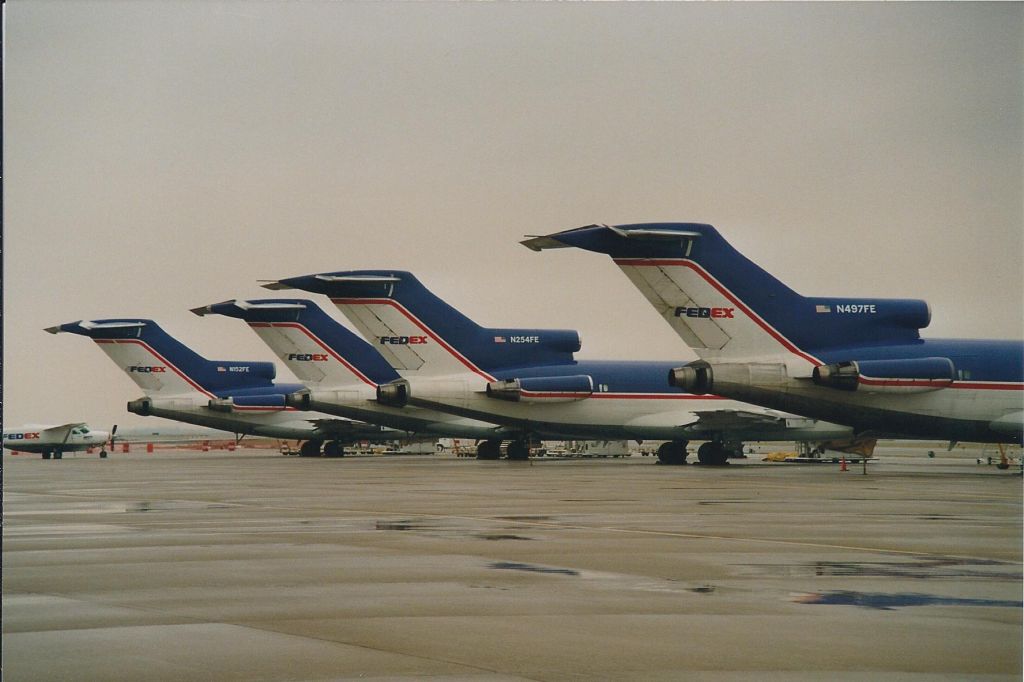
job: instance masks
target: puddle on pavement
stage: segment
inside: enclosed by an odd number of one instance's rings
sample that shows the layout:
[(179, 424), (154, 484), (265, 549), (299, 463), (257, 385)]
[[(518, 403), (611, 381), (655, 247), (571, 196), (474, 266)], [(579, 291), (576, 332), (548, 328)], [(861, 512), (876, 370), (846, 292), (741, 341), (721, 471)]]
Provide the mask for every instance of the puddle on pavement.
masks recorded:
[(937, 557), (897, 561), (863, 562), (819, 561), (793, 565), (781, 564), (756, 564), (745, 567), (763, 575), (797, 577), (895, 577), (899, 578), (948, 580), (955, 579), (1008, 580), (1021, 581), (1022, 575), (1016, 564), (994, 560), (978, 559), (964, 559), (948, 557)]
[(434, 530), (434, 527), (424, 523), (413, 521), (377, 521), (375, 526), (376, 530), (409, 531)]
[(512, 516), (503, 516), (495, 517), (499, 520), (516, 521), (548, 521), (552, 519), (552, 516), (540, 515), (514, 515)]
[(534, 539), (517, 535), (507, 534), (479, 534), (474, 537), (481, 539), (494, 541), (503, 540), (512, 540), (527, 541)]
[(1024, 604), (1020, 601), (968, 598), (960, 598), (914, 593), (898, 593), (892, 594), (849, 591), (833, 591), (829, 592), (800, 595), (793, 598), (794, 602), (808, 604), (856, 606), (869, 609), (886, 610), (914, 606), (971, 606), (1021, 608)]
[(581, 575), (578, 571), (571, 569), (546, 567), (523, 563), (515, 562), (506, 562), (496, 562), (489, 564), (489, 568), (501, 570), (513, 570), (539, 573), (575, 576)]
[(391, 531), (415, 533), (425, 536), (449, 539), (456, 538), (472, 538), (494, 540), (514, 539), (523, 540), (528, 540), (528, 538), (496, 532), (488, 533), (478, 526), (446, 522), (439, 519), (400, 519), (396, 520), (377, 520), (372, 528), (378, 531)]
[(232, 507), (232, 505), (220, 503), (211, 503), (181, 500), (164, 500), (152, 501), (144, 500), (135, 502), (128, 502), (124, 504), (123, 511), (127, 513), (184, 510), (221, 509), (227, 509)]
[(716, 588), (713, 586), (698, 586), (700, 587), (688, 588), (688, 591), (700, 594), (709, 594), (714, 592)]

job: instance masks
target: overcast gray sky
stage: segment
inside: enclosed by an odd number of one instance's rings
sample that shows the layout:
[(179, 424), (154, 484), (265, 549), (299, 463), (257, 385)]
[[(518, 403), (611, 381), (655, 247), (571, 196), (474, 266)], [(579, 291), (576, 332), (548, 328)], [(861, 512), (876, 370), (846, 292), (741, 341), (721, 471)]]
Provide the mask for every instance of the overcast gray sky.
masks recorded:
[(803, 294), (926, 298), (934, 310), (929, 336), (1021, 338), (1024, 233), (1024, 4), (919, 4), (50, 2), (7, 2), (5, 9), (4, 421), (8, 422), (86, 420), (96, 425), (140, 423), (123, 405), (142, 393), (92, 343), (80, 337), (46, 335), (43, 327), (84, 318), (149, 317), (209, 358), (272, 359), (267, 348), (238, 320), (193, 317), (187, 308), (231, 298), (269, 295), (255, 280), (350, 268), (406, 268), (472, 318), (486, 325), (578, 328), (587, 358), (689, 359), (693, 357), (607, 258), (580, 251), (531, 252), (516, 243), (524, 236), (600, 222), (697, 221), (712, 223), (742, 251)]

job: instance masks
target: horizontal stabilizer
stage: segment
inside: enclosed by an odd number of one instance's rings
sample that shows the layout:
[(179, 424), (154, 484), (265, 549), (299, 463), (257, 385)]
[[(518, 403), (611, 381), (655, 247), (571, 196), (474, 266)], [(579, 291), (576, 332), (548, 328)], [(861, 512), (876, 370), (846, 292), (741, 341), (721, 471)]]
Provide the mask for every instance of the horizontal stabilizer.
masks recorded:
[(198, 315), (217, 314), (244, 320), (304, 384), (322, 389), (364, 384), (372, 386), (394, 380), (398, 375), (377, 350), (325, 313), (320, 307), (309, 299), (278, 299), (232, 300), (192, 309)]

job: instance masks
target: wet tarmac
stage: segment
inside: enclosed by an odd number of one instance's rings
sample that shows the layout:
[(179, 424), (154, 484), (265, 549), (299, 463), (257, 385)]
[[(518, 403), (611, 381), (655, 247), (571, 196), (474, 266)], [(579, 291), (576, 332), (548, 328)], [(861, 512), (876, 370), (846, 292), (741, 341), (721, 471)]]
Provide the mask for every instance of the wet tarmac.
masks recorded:
[(981, 451), (927, 456), (922, 448), (879, 448), (879, 461), (841, 473), (837, 464), (767, 464), (754, 457), (723, 467), (658, 467), (651, 458), (479, 462), (445, 455), (304, 459), (271, 452), (116, 454), (105, 460), (80, 453), (58, 461), (4, 454), (3, 611), (3, 678), (7, 680), (295, 680), (395, 679), (494, 680), (713, 680), (1022, 679), (1022, 480), (1019, 474), (976, 463)]

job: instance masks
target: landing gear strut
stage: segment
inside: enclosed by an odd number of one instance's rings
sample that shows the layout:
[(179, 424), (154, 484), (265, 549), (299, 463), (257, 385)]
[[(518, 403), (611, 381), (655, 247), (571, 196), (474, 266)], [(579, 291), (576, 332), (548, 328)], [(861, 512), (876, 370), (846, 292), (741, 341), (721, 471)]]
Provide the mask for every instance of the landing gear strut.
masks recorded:
[(672, 441), (664, 443), (659, 447), (657, 455), (660, 463), (667, 465), (681, 465), (686, 464), (688, 441)]

